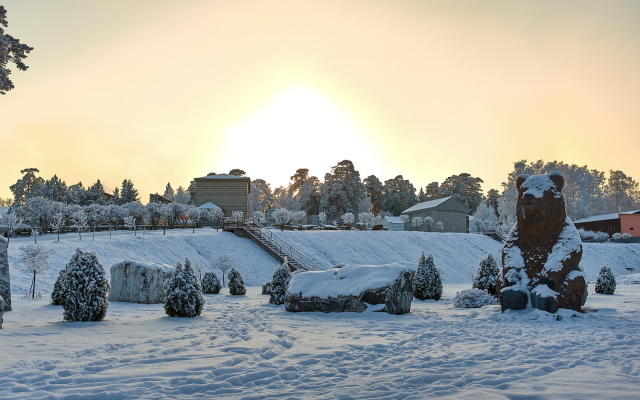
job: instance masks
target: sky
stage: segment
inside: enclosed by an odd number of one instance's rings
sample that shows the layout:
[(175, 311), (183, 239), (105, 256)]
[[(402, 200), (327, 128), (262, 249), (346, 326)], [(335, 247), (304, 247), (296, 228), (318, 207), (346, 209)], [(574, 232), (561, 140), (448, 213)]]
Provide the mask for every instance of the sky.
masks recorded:
[(236, 1), (186, 0), (87, 1), (4, 0), (9, 26), (4, 31), (35, 48), (26, 60), (29, 70), (12, 72), (15, 89), (0, 97), (0, 197), (11, 197), (9, 186), (21, 177), (20, 169), (36, 167), (45, 180), (56, 174), (69, 185), (81, 182), (88, 187), (99, 178), (109, 192), (124, 179), (131, 179), (146, 203), (149, 193), (162, 193), (168, 181), (176, 188), (210, 172), (225, 173), (234, 168), (243, 169), (251, 179), (263, 178), (274, 187), (287, 184), (297, 168), (307, 168), (320, 179), (344, 158), (352, 161), (362, 178), (374, 174), (383, 181), (401, 174), (418, 188), (463, 172), (484, 179), (483, 191), (499, 187), (518, 160), (558, 160), (604, 171), (620, 170), (640, 181), (640, 111), (640, 1), (446, 1), (408, 0)]

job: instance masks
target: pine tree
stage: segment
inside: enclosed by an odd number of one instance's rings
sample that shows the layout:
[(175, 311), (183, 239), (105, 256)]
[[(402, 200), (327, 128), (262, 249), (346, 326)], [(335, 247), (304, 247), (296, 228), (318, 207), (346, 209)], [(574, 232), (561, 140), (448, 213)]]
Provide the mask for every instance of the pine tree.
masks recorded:
[(51, 303), (54, 305), (65, 305), (65, 293), (67, 289), (66, 280), (66, 269), (61, 269), (57, 278), (54, 284), (53, 290), (51, 294)]
[(499, 273), (499, 269), (498, 264), (493, 255), (489, 252), (485, 257), (481, 258), (477, 272), (474, 278), (472, 287), (477, 289), (487, 291), (491, 296), (497, 297), (495, 286)]
[(15, 87), (9, 76), (12, 72), (7, 68), (7, 64), (11, 62), (15, 64), (18, 70), (26, 71), (28, 67), (23, 61), (33, 49), (33, 48), (23, 43), (21, 44), (19, 39), (4, 33), (4, 27), (8, 27), (8, 22), (6, 17), (7, 11), (3, 6), (0, 6), (0, 91), (0, 95), (4, 95)]
[(415, 298), (422, 300), (430, 299), (439, 300), (442, 295), (442, 280), (439, 272), (436, 267), (431, 254), (426, 258), (424, 250), (419, 260), (419, 264), (413, 280), (413, 290)]
[(202, 290), (204, 294), (219, 294), (222, 288), (222, 285), (220, 280), (214, 272), (206, 272), (202, 280)]
[(125, 204), (131, 202), (135, 202), (139, 201), (139, 194), (137, 189), (135, 189), (133, 184), (131, 180), (126, 179), (122, 181), (122, 186), (120, 192), (120, 202), (117, 204)]
[(282, 265), (277, 266), (273, 274), (271, 282), (270, 297), (269, 302), (273, 304), (279, 305), (284, 303), (284, 299), (292, 276), (289, 270), (288, 261), (286, 255)]
[(179, 261), (172, 277), (164, 282), (164, 288), (165, 302), (164, 306), (166, 314), (172, 317), (187, 317), (192, 318), (200, 315), (205, 302), (202, 296), (202, 288), (196, 277), (192, 268), (190, 260), (186, 258), (184, 267)]
[(85, 252), (79, 247), (66, 266), (66, 287), (64, 293), (64, 319), (67, 321), (99, 321), (103, 320), (107, 313), (108, 303), (107, 296), (110, 289), (110, 285), (106, 277), (106, 272), (99, 260), (95, 252)]
[(617, 285), (615, 277), (611, 269), (604, 264), (600, 268), (598, 276), (595, 283), (595, 293), (614, 295)]
[(246, 295), (246, 290), (243, 276), (234, 267), (228, 274), (229, 281), (228, 285), (229, 289), (229, 293), (232, 295)]

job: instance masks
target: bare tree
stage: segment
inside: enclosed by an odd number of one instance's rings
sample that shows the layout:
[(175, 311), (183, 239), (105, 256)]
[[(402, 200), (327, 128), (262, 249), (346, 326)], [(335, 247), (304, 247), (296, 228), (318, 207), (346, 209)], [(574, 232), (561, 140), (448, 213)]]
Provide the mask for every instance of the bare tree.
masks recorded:
[(232, 269), (236, 267), (235, 258), (231, 255), (227, 254), (223, 254), (212, 261), (212, 267), (222, 271), (223, 281), (223, 288), (225, 285), (225, 272)]
[(33, 275), (33, 279), (29, 295), (33, 298), (35, 298), (36, 279), (37, 274), (47, 270), (52, 266), (48, 263), (48, 258), (57, 253), (55, 250), (48, 250), (44, 245), (33, 244), (35, 245), (24, 245), (19, 247), (20, 251), (21, 252), (15, 265), (16, 269), (23, 272), (28, 273)]
[(4, 214), (0, 220), (0, 226), (6, 229), (7, 235), (7, 248), (9, 244), (10, 237), (18, 226), (22, 223), (22, 219), (18, 217), (13, 213), (9, 214)]

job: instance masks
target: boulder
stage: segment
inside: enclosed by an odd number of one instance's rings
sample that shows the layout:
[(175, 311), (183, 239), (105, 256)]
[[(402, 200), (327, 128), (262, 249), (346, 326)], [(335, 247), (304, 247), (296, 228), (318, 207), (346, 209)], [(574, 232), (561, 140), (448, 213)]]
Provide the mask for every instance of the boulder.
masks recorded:
[(4, 300), (3, 311), (11, 311), (11, 292), (10, 279), (8, 257), (7, 249), (8, 243), (4, 237), (0, 236), (0, 295)]
[(262, 286), (262, 294), (265, 295), (270, 295), (271, 293), (271, 281), (270, 281), (266, 283)]
[(293, 312), (315, 311), (328, 312), (361, 312), (367, 309), (367, 304), (371, 305), (384, 304), (382, 311), (392, 314), (404, 314), (409, 312), (413, 298), (412, 282), (413, 272), (398, 263), (377, 266), (367, 265), (341, 267), (318, 272), (314, 271), (296, 274), (292, 278), (285, 299), (285, 310)]
[(164, 303), (164, 281), (170, 277), (174, 270), (171, 266), (152, 264), (147, 265), (131, 261), (124, 261), (114, 265), (110, 268), (111, 276), (111, 287), (108, 297), (108, 301), (123, 302), (129, 302), (147, 304), (151, 304)]

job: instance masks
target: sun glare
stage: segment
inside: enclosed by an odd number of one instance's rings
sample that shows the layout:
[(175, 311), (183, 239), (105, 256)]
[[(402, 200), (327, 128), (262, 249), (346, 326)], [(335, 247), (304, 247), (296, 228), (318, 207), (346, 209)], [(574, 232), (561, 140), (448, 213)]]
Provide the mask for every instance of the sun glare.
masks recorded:
[[(311, 174), (323, 179), (325, 173), (333, 166), (343, 159), (350, 159), (363, 174), (379, 173), (373, 145), (367, 141), (366, 134), (341, 110), (312, 89), (304, 87), (294, 87), (276, 97), (261, 111), (225, 132), (220, 163), (215, 163), (225, 171), (232, 168), (243, 168), (251, 178), (260, 178), (266, 180), (276, 187), (287, 184), (287, 179), (299, 168), (308, 168)], [(263, 167), (268, 162), (269, 168)]]

